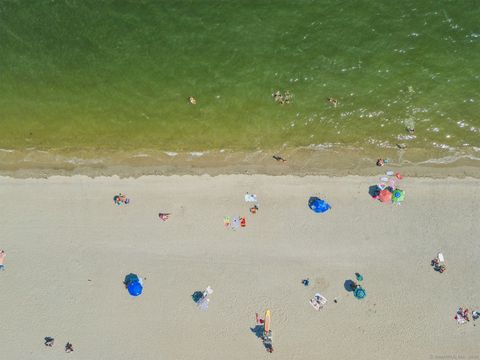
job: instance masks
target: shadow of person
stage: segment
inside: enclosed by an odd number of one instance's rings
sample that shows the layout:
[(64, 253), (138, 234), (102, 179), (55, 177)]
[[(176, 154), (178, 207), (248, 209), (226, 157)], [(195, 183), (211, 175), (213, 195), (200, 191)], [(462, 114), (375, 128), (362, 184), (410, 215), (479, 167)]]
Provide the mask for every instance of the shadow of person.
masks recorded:
[(253, 328), (250, 328), (250, 330), (254, 333), (257, 338), (263, 338), (263, 335), (264, 329), (263, 325), (257, 325)]
[(201, 291), (195, 291), (191, 296), (193, 301), (196, 303), (201, 300), (203, 296), (203, 292)]
[(345, 290), (349, 292), (353, 292), (355, 289), (355, 282), (349, 279), (344, 282), (344, 286)]
[(368, 192), (371, 197), (374, 197), (378, 195), (380, 191), (379, 187), (376, 185), (372, 185), (371, 187), (370, 185)]

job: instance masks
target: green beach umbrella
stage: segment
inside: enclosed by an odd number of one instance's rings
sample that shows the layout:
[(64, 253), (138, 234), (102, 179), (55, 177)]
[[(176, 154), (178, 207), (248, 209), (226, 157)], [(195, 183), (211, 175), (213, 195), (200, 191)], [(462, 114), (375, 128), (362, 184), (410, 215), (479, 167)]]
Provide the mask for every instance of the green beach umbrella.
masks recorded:
[(398, 189), (397, 189), (393, 191), (392, 196), (392, 202), (395, 203), (399, 203), (403, 201), (404, 201), (405, 195), (405, 191)]

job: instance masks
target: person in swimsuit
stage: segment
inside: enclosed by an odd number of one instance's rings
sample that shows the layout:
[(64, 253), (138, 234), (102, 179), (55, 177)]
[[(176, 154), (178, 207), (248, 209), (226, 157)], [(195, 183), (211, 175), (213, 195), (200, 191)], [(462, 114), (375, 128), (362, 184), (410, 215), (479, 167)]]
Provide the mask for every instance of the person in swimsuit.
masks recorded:
[(5, 270), (4, 260), (6, 256), (6, 254), (4, 250), (0, 250), (0, 270)]
[(333, 105), (335, 107), (337, 107), (338, 103), (338, 100), (337, 100), (333, 98), (327, 98), (327, 101)]

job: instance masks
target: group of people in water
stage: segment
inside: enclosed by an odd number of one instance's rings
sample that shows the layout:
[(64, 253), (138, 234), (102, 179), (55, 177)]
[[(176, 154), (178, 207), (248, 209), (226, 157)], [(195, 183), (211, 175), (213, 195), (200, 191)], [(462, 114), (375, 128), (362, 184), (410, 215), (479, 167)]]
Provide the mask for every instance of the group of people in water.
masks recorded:
[(288, 104), (293, 100), (293, 96), (288, 90), (283, 94), (278, 90), (272, 94), (272, 96), (276, 103), (282, 104)]
[[(286, 90), (283, 94), (281, 91), (277, 90), (272, 95), (273, 98), (275, 102), (282, 105), (286, 104), (290, 104), (293, 100), (293, 94), (291, 94), (289, 90)], [(187, 102), (191, 105), (195, 105), (197, 104), (197, 100), (194, 96), (190, 96), (187, 98)], [(326, 99), (326, 100), (336, 108), (338, 104), (338, 100), (334, 98), (330, 97)]]

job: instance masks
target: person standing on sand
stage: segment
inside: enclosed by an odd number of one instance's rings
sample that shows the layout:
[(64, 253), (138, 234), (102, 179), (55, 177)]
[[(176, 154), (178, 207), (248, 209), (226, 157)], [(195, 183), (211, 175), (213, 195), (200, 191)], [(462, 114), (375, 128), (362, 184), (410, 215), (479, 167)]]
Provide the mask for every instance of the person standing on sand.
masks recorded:
[(6, 256), (6, 254), (4, 250), (0, 250), (0, 270), (5, 270), (4, 260)]
[(67, 344), (65, 346), (65, 352), (68, 353), (72, 352), (74, 351), (73, 346), (71, 343), (67, 342)]
[(54, 344), (54, 338), (49, 337), (45, 337), (45, 342), (45, 346), (50, 347), (52, 347)]

